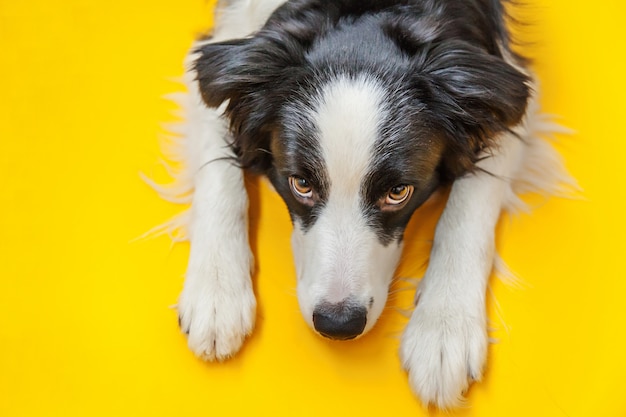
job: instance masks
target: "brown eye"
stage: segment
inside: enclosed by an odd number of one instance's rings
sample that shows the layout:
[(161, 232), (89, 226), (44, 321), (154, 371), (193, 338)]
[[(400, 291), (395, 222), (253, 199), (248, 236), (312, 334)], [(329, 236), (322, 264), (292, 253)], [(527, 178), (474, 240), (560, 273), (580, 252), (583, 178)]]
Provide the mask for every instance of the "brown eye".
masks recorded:
[(289, 183), (292, 191), (296, 196), (300, 198), (305, 199), (311, 198), (313, 194), (313, 190), (307, 179), (302, 178), (293, 176), (289, 178)]
[(389, 190), (385, 198), (385, 204), (389, 206), (398, 206), (403, 204), (409, 199), (412, 194), (414, 187), (409, 185), (397, 185)]

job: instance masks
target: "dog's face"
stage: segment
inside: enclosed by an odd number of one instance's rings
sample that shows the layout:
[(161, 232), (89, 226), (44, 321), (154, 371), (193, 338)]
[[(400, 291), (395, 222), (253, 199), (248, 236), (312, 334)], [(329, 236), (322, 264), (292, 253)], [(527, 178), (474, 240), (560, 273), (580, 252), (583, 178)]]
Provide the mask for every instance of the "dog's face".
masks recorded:
[[(370, 329), (382, 311), (387, 297), (388, 288), (401, 253), (403, 231), (413, 212), (440, 183), (436, 170), (444, 145), (432, 138), (415, 138), (410, 136), (409, 126), (403, 126), (393, 108), (394, 102), (386, 88), (374, 79), (363, 75), (351, 78), (345, 74), (331, 77), (319, 85), (314, 94), (287, 101), (282, 108), (278, 130), (273, 133), (270, 146), (273, 160), (268, 176), (287, 204), (294, 224), (292, 243), (298, 278), (298, 296), (303, 316), (312, 327), (325, 336), (340, 339), (352, 338)], [(397, 146), (401, 142), (412, 146)]]
[(298, 278), (298, 296), (303, 317), (319, 334), (336, 339), (351, 339), (371, 329), (384, 308), (389, 286), (401, 254), (403, 232), (414, 211), (441, 185), (471, 170), (480, 152), (491, 145), (490, 138), (521, 120), (528, 95), (524, 76), (501, 59), (471, 43), (454, 38), (446, 39), (445, 31), (439, 27), (417, 30), (421, 26), (398, 17), (380, 16), (333, 22), (327, 15), (316, 24), (298, 21), (279, 10), (256, 37), (201, 46), (196, 65), (200, 90), (207, 105), (216, 107), (228, 100), (225, 114), (230, 119), (234, 150), (242, 166), (266, 174), (287, 205), (294, 227), (292, 242)]

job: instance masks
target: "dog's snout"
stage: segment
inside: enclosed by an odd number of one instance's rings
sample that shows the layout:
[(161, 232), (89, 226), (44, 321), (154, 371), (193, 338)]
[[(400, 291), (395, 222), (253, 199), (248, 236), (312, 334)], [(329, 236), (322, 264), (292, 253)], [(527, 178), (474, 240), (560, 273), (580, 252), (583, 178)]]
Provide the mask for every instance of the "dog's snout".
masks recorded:
[(325, 303), (316, 307), (313, 313), (313, 323), (316, 331), (326, 337), (337, 340), (347, 340), (352, 339), (363, 333), (367, 320), (367, 310), (361, 306), (355, 306), (343, 302), (338, 304), (331, 304)]

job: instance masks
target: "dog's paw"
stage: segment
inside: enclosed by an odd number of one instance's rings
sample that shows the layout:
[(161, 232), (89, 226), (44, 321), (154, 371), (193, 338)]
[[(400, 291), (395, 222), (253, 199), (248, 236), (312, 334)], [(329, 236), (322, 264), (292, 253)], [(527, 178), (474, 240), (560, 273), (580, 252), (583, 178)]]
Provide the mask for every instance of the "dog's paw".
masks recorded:
[(443, 409), (458, 407), (463, 403), (463, 395), (473, 381), (480, 380), (486, 356), (487, 344), (485, 317), (469, 317), (460, 312), (454, 313), (442, 307), (426, 308), (418, 304), (403, 334), (400, 350), (403, 367), (408, 373), (411, 388), (427, 406), (431, 404)]
[(239, 351), (247, 335), (251, 333), (254, 326), (256, 314), (256, 302), (249, 275), (243, 277), (222, 275), (216, 268), (199, 276), (187, 274), (185, 285), (178, 302), (179, 323), (182, 331), (187, 335), (189, 348), (199, 357), (205, 360), (225, 360)]

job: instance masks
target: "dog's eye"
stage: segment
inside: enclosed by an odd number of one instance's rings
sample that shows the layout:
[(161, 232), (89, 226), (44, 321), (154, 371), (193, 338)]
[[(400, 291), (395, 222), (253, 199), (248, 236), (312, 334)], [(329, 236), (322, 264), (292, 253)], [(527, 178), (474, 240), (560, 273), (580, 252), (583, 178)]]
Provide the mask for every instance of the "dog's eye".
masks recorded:
[(309, 183), (309, 181), (303, 178), (299, 177), (291, 176), (293, 177), (289, 177), (289, 183), (293, 193), (298, 197), (304, 199), (308, 199), (312, 197), (313, 191), (312, 187)]
[(409, 185), (397, 185), (389, 190), (385, 198), (385, 205), (390, 206), (390, 209), (397, 208), (408, 200), (413, 193), (414, 187)]

